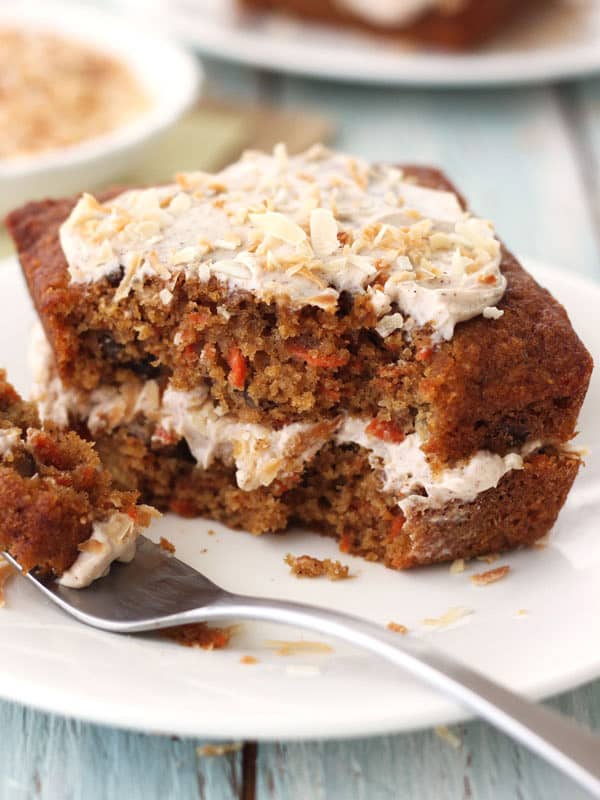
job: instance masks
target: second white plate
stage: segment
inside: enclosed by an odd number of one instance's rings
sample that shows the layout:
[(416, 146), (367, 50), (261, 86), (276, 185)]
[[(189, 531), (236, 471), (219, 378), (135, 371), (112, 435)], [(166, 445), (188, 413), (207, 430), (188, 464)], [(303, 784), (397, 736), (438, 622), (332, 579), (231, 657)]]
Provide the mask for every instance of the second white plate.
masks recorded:
[(122, 6), (130, 12), (172, 31), (207, 54), (237, 62), (278, 71), (346, 81), (415, 86), (469, 86), (548, 81), (576, 77), (600, 71), (600, 2), (596, 0), (564, 0), (545, 5), (529, 19), (481, 49), (464, 55), (439, 52), (396, 42), (387, 42), (368, 34), (352, 33), (340, 28), (312, 24), (273, 14), (240, 14), (233, 0), (120, 0)]
[[(268, 640), (323, 640), (314, 634), (247, 622), (225, 650), (209, 652), (187, 649), (157, 636), (118, 636), (87, 628), (61, 612), (22, 579), (15, 579), (7, 586), (7, 607), (0, 610), (0, 696), (69, 716), (146, 731), (221, 738), (272, 739), (355, 737), (406, 730), (457, 720), (463, 713), (443, 698), (379, 660), (331, 640), (331, 653), (279, 656), (267, 645)], [(468, 576), (489, 567), (476, 561), (463, 573), (451, 575), (447, 565), (401, 573), (339, 553), (336, 542), (305, 531), (256, 538), (204, 520), (184, 520), (168, 514), (150, 529), (152, 538), (165, 536), (176, 545), (178, 555), (230, 591), (303, 601), (360, 615), (382, 624), (394, 621), (515, 690), (536, 698), (567, 689), (600, 675), (600, 651), (597, 634), (600, 611), (600, 538), (597, 531), (600, 508), (600, 419), (595, 412), (600, 402), (600, 375), (595, 374), (582, 416), (580, 441), (592, 449), (547, 547), (509, 554), (496, 563), (512, 566), (506, 579), (486, 587), (473, 586)], [(34, 315), (15, 260), (0, 263), (0, 363), (21, 391), (27, 393), (29, 383), (25, 352)], [(535, 275), (565, 304), (580, 335), (596, 357), (600, 356), (600, 329), (597, 322), (600, 286), (526, 262)], [(349, 581), (301, 580), (291, 576), (283, 560), (287, 552), (342, 559), (357, 577)], [(453, 627), (435, 632), (423, 624), (424, 617), (439, 617), (456, 605), (471, 612)], [(250, 666), (239, 662), (243, 655), (253, 655), (259, 662)]]

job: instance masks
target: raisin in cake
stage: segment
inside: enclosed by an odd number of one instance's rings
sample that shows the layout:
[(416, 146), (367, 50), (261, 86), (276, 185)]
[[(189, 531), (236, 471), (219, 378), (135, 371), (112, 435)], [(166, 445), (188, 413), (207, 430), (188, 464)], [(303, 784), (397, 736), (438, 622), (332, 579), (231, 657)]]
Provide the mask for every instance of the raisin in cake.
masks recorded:
[(2, 511), (0, 522), (0, 550), (7, 550), (25, 570), (37, 569), (57, 576), (63, 585), (80, 588), (104, 574), (113, 560), (131, 560), (135, 551), (135, 541), (141, 528), (149, 524), (153, 509), (135, 504), (137, 493), (117, 490), (90, 443), (84, 441), (74, 433), (40, 429), (38, 415), (33, 403), (24, 402), (6, 379), (5, 373), (0, 370), (0, 504)]
[(450, 50), (466, 50), (477, 47), (503, 30), (507, 24), (521, 17), (525, 11), (538, 4), (541, 0), (530, 0), (526, 3), (519, 0), (239, 0), (240, 7), (252, 11), (276, 11), (294, 15), (303, 19), (337, 25), (344, 25), (390, 36), (401, 37), (438, 48)]
[(140, 492), (145, 501), (187, 516), (205, 515), (256, 533), (280, 531), (296, 521), (339, 539), (341, 549), (398, 568), (478, 555), (531, 543), (550, 530), (581, 464), (570, 444), (590, 376), (592, 362), (559, 303), (529, 276), (498, 240), (490, 223), (471, 214), (448, 181), (436, 170), (369, 163), (319, 147), (290, 159), (282, 146), (271, 155), (250, 153), (218, 174), (186, 173), (170, 185), (109, 195), (30, 203), (7, 218), (42, 326), (32, 349), (36, 365), (36, 395), (42, 416), (64, 428), (72, 425), (86, 432), (120, 488)]

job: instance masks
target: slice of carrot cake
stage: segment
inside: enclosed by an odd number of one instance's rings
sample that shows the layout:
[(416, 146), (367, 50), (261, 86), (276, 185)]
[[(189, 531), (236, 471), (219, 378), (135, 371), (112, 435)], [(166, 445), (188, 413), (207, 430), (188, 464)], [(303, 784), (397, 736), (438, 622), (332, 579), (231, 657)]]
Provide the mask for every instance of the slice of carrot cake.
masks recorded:
[(279, 146), (272, 155), (250, 153), (218, 174), (188, 173), (169, 186), (29, 204), (7, 218), (43, 328), (32, 348), (36, 364), (36, 396), (42, 416), (63, 427), (74, 426), (91, 436), (119, 488), (139, 491), (146, 502), (187, 515), (207, 515), (256, 533), (283, 530), (293, 521), (338, 537), (341, 548), (397, 568), (487, 553), (532, 542), (551, 528), (580, 465), (569, 445), (591, 373), (591, 358), (574, 332), (563, 308), (525, 272), (498, 240), (490, 223), (473, 215), (445, 177), (433, 169), (371, 164), (318, 146), (293, 159)]
[(71, 432), (40, 428), (37, 412), (33, 403), (24, 402), (6, 379), (5, 373), (0, 370), (0, 504), (2, 511), (0, 522), (0, 550), (8, 551), (26, 571), (33, 569), (56, 575), (64, 586), (82, 587), (104, 574), (114, 560), (128, 561), (134, 556), (136, 538), (142, 528), (148, 525), (155, 510), (135, 504), (137, 493), (115, 489), (108, 471), (102, 467), (92, 445)]
[(349, 27), (449, 50), (467, 50), (477, 47), (498, 34), (509, 24), (521, 19), (526, 11), (538, 4), (539, 0), (524, 2), (520, 0), (239, 0), (240, 7), (248, 11), (273, 12), (291, 14), (304, 20)]

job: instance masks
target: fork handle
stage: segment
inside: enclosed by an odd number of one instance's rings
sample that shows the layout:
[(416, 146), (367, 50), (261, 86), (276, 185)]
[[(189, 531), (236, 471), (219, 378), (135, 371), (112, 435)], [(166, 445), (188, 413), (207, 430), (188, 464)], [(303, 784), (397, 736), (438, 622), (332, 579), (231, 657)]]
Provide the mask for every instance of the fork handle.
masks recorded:
[(398, 637), (377, 625), (350, 615), (297, 603), (225, 594), (215, 605), (199, 609), (198, 615), (202, 620), (230, 618), (260, 620), (306, 628), (334, 637), (371, 652), (404, 669), (417, 678), (455, 700), (536, 753), (583, 787), (595, 797), (600, 798), (600, 737), (548, 708), (530, 701), (498, 684), (419, 639), (412, 637)]

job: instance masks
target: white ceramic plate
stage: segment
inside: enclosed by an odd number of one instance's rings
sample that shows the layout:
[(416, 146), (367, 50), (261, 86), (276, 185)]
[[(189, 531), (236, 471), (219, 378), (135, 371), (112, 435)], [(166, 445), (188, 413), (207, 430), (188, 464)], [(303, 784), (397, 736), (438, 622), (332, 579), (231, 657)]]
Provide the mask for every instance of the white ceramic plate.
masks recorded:
[(558, 8), (543, 9), (524, 25), (508, 32), (484, 48), (470, 54), (447, 54), (400, 43), (387, 43), (368, 34), (349, 32), (343, 29), (312, 24), (273, 14), (240, 14), (235, 7), (235, 0), (121, 0), (121, 4), (131, 12), (151, 19), (162, 27), (167, 27), (207, 54), (255, 66), (279, 71), (347, 81), (402, 85), (468, 86), (548, 81), (589, 74), (600, 70), (600, 2), (596, 0), (563, 0)]
[[(129, 637), (107, 634), (79, 625), (53, 606), (22, 579), (14, 579), (7, 588), (7, 607), (0, 611), (0, 696), (62, 714), (129, 728), (186, 735), (250, 739), (350, 737), (412, 729), (459, 719), (462, 711), (388, 665), (332, 640), (333, 653), (278, 656), (265, 646), (266, 639), (322, 641), (317, 635), (256, 623), (246, 623), (227, 650), (209, 652), (188, 649), (155, 636)], [(580, 440), (593, 449), (546, 548), (505, 555), (497, 564), (510, 564), (512, 570), (506, 579), (486, 587), (475, 587), (467, 576), (489, 567), (477, 561), (466, 573), (451, 575), (447, 565), (402, 573), (340, 554), (334, 541), (307, 532), (255, 537), (209, 522), (167, 516), (151, 529), (151, 537), (167, 536), (177, 546), (177, 555), (232, 591), (306, 601), (359, 614), (386, 625), (392, 619), (505, 684), (532, 697), (542, 697), (575, 686), (600, 675), (598, 624), (600, 617), (600, 541), (597, 518), (600, 511), (600, 421), (594, 412), (600, 401), (600, 375), (595, 374), (582, 418)], [(0, 264), (0, 362), (21, 391), (27, 392), (26, 340), (34, 316), (15, 262)], [(596, 356), (600, 355), (600, 331), (597, 321), (600, 287), (530, 263), (533, 272), (565, 303), (579, 332)], [(287, 552), (343, 559), (358, 577), (347, 582), (292, 578), (282, 560)], [(454, 628), (433, 632), (422, 625), (424, 617), (438, 617), (456, 605), (473, 611)], [(256, 665), (241, 665), (239, 657), (249, 654), (260, 660)]]
[(108, 133), (72, 146), (12, 159), (0, 159), (0, 216), (27, 200), (54, 195), (59, 196), (100, 185), (106, 185), (134, 169), (147, 152), (192, 104), (198, 95), (202, 75), (197, 60), (180, 47), (158, 33), (147, 31), (142, 20), (133, 25), (119, 16), (81, 4), (33, 0), (0, 0), (0, 27), (23, 27), (29, 30), (49, 31), (87, 45), (124, 61), (146, 90), (151, 100), (149, 108), (130, 122)]

